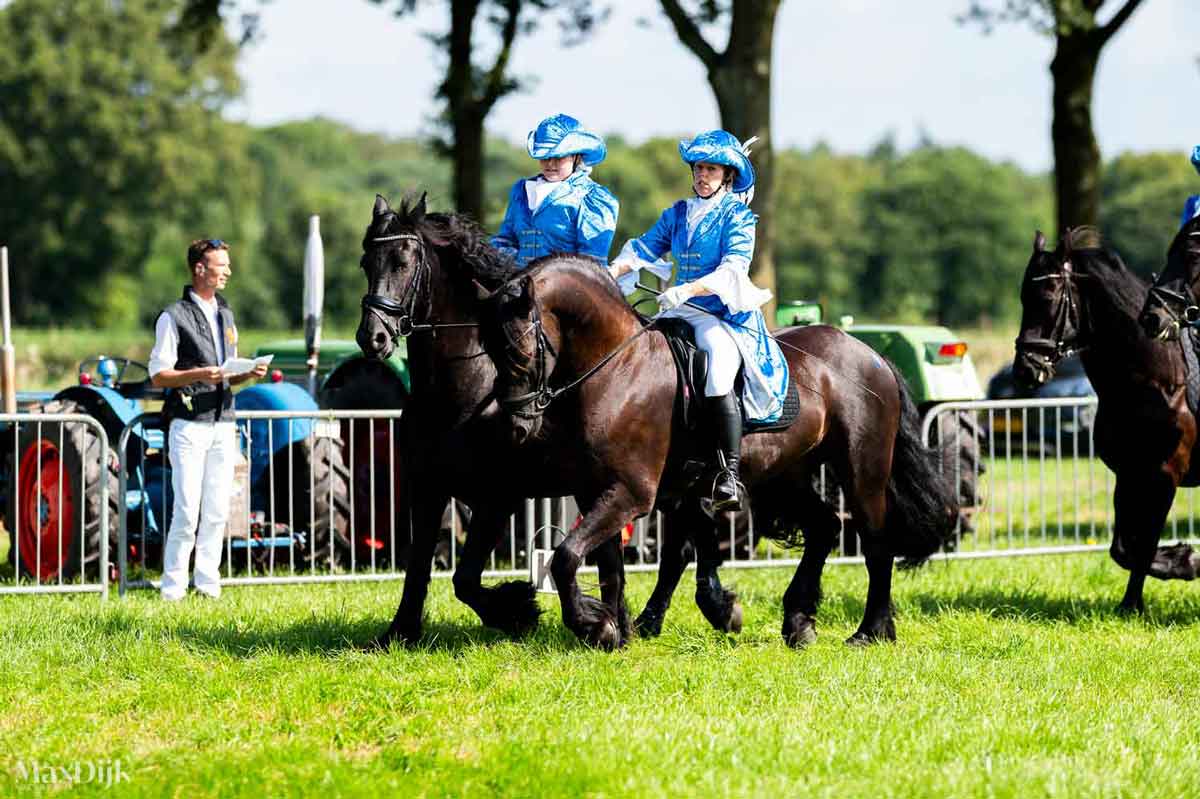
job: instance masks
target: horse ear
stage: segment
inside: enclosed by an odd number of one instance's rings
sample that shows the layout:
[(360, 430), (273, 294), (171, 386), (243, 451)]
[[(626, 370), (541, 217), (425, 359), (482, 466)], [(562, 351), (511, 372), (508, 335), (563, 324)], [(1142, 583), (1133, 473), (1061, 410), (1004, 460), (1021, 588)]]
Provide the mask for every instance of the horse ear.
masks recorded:
[(1044, 251), (1046, 243), (1046, 239), (1042, 231), (1037, 230), (1035, 236), (1033, 247), (1035, 253)]
[(389, 211), (390, 208), (385, 198), (381, 195), (377, 194), (373, 210), (373, 215), (377, 217)]
[(413, 216), (418, 220), (423, 219), (426, 213), (426, 200), (427, 192), (423, 192), (413, 211)]

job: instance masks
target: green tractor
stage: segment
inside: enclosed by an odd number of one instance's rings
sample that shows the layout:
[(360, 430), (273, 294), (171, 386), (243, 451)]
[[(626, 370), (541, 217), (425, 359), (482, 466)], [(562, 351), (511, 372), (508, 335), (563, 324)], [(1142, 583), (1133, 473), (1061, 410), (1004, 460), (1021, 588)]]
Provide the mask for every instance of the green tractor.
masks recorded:
[[(946, 327), (872, 324), (855, 324), (851, 316), (842, 316), (837, 326), (890, 360), (904, 377), (922, 416), (942, 402), (984, 399), (984, 395), (965, 342)], [(981, 458), (984, 433), (973, 413), (965, 411), (940, 415), (933, 444), (941, 450), (944, 471), (958, 484), (960, 503), (965, 510), (979, 505), (977, 482), (984, 469)], [(800, 301), (780, 304), (776, 312), (777, 327), (823, 323), (823, 308), (818, 302)], [(962, 530), (969, 530), (969, 518), (964, 514)]]

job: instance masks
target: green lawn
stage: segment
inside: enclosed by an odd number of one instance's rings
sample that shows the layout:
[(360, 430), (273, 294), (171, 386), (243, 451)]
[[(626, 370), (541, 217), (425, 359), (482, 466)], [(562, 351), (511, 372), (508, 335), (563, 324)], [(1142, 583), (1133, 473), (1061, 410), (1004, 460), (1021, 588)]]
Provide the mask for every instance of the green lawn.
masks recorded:
[[(161, 604), (146, 594), (102, 604), (94, 597), (0, 597), (0, 796), (36, 793), (22, 774), (40, 766), (119, 760), (130, 781), (119, 786), (121, 796), (696, 796), (1127, 796), (1190, 797), (1200, 794), (1200, 713), (1191, 672), (1200, 657), (1200, 585), (1154, 583), (1148, 587), (1150, 619), (1125, 619), (1112, 614), (1125, 575), (1101, 554), (937, 564), (897, 578), (899, 644), (852, 651), (841, 644), (860, 616), (866, 579), (860, 566), (829, 569), (818, 643), (803, 653), (788, 650), (779, 639), (779, 598), (790, 574), (779, 569), (725, 573), (745, 599), (746, 630), (734, 639), (713, 633), (684, 594), (661, 639), (635, 642), (615, 655), (585, 649), (563, 630), (552, 598), (537, 634), (518, 644), (480, 628), (443, 580), (433, 584), (424, 646), (369, 655), (352, 649), (389, 621), (400, 584), (233, 588), (220, 603)], [(639, 608), (651, 585), (648, 575), (632, 578), (632, 597)], [(80, 791), (108, 795), (94, 783)]]

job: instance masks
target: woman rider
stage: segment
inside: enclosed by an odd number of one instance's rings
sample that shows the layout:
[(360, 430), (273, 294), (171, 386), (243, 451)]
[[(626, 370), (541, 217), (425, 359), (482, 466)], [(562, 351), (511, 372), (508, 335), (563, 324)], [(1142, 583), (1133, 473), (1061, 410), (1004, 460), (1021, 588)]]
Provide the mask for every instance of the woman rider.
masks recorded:
[[(1194, 218), (1200, 215), (1200, 195), (1191, 195), (1185, 204), (1181, 220), (1181, 227), (1185, 225)], [(1200, 172), (1200, 145), (1197, 145), (1192, 152), (1191, 162), (1199, 174)]]
[[(717, 129), (678, 144), (682, 159), (692, 169), (694, 196), (668, 207), (647, 234), (627, 242), (609, 270), (627, 295), (635, 289), (638, 269), (646, 269), (665, 279), (670, 276), (670, 264), (660, 260), (669, 250), (678, 264), (675, 284), (658, 297), (664, 317), (683, 318), (694, 328), (697, 345), (709, 354), (709, 371), (705, 387), (706, 407), (714, 426), (719, 462), (713, 494), (713, 511), (740, 509), (738, 474), (744, 403), (747, 420), (766, 423), (780, 418), (788, 384), (788, 367), (776, 342), (768, 334), (760, 307), (773, 295), (753, 285), (748, 277), (755, 239), (756, 217), (738, 195), (751, 191), (756, 178), (745, 147), (730, 133)], [(740, 368), (744, 367), (741, 402), (733, 393)]]
[(519, 267), (524, 268), (531, 260), (556, 252), (586, 255), (606, 264), (617, 221), (619, 205), (612, 192), (589, 178), (590, 169), (605, 159), (606, 146), (600, 137), (585, 130), (577, 119), (559, 113), (544, 120), (527, 137), (528, 154), (540, 162), (540, 175), (518, 180), (512, 187), (505, 216), (499, 231), (492, 239), (492, 246), (513, 256)]

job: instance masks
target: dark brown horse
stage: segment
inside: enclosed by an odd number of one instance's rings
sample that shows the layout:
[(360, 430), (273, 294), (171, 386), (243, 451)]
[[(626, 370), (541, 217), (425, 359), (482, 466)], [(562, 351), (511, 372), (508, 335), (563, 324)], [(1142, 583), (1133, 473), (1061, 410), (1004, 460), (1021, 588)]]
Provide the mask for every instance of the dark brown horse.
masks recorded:
[[(499, 291), (495, 334), (487, 343), (500, 368), (496, 389), (500, 403), (512, 414), (514, 440), (546, 454), (583, 512), (582, 520), (557, 549), (550, 567), (560, 596), (564, 624), (583, 638), (602, 642), (618, 640), (618, 617), (607, 604), (583, 595), (575, 579), (585, 556), (605, 544), (623, 525), (678, 495), (693, 507), (692, 487), (679, 478), (678, 464), (694, 451), (688, 437), (672, 435), (677, 376), (665, 338), (646, 329), (606, 272), (587, 259), (565, 256), (543, 259)], [(805, 548), (801, 563), (784, 597), (783, 637), (794, 646), (813, 639), (821, 570), (841, 527), (835, 513), (813, 489), (813, 475), (822, 463), (829, 464), (839, 479), (861, 539), (870, 580), (864, 617), (850, 641), (860, 643), (896, 637), (890, 600), (893, 558), (924, 561), (949, 539), (957, 510), (932, 454), (919, 441), (916, 409), (896, 371), (865, 345), (834, 328), (814, 325), (781, 333), (792, 379), (801, 389), (801, 415), (784, 431), (747, 436), (742, 455), (742, 471), (758, 528), (766, 536), (794, 543), (803, 527)], [(698, 543), (715, 538), (714, 522), (692, 519)]]
[(1113, 560), (1131, 573), (1120, 607), (1122, 611), (1144, 612), (1143, 587), (1147, 574), (1161, 579), (1194, 578), (1196, 565), (1187, 546), (1159, 548), (1158, 542), (1178, 485), (1197, 485), (1193, 461), (1197, 422), (1186, 403), (1184, 358), (1179, 343), (1150, 338), (1138, 324), (1138, 316), (1147, 297), (1148, 285), (1126, 267), (1116, 253), (1101, 245), (1096, 230), (1085, 227), (1068, 232), (1054, 251), (1045, 250), (1045, 237), (1038, 231), (1021, 288), (1023, 313), (1013, 374), (1028, 386), (1048, 382), (1060, 358), (1077, 350), (1099, 400), (1093, 433), (1096, 453), (1115, 475), (1113, 539), (1110, 550)]
[[(357, 340), (366, 355), (386, 359), (398, 338), (407, 337), (412, 393), (399, 426), (405, 474), (402, 515), (412, 519), (412, 535), (402, 601), (389, 628), (374, 643), (382, 645), (397, 638), (413, 643), (421, 636), (424, 603), (442, 511), (450, 495), (465, 501), (473, 511), (466, 544), (454, 576), (455, 594), (478, 614), (483, 624), (520, 636), (537, 625), (539, 613), (531, 584), (519, 580), (485, 588), (481, 583), (481, 571), (522, 497), (568, 494), (570, 487), (549, 448), (536, 444), (514, 447), (508, 417), (499, 412), (492, 393), (496, 370), (481, 341), (480, 316), (496, 303), (482, 299), (517, 274), (513, 265), (490, 247), (483, 233), (472, 221), (452, 214), (426, 214), (423, 201), (393, 209), (379, 197), (364, 238), (362, 264), (368, 283)], [(714, 572), (721, 556), (715, 545), (698, 547), (697, 602), (718, 629), (736, 628), (737, 609), (732, 596), (722, 590)], [(618, 617), (620, 640), (627, 638), (631, 629), (619, 591), (624, 582), (619, 537), (614, 537), (595, 552), (604, 601)], [(665, 553), (666, 562), (683, 564), (679, 551)], [(608, 647), (620, 642), (605, 638), (594, 642)], [(676, 535), (671, 541), (679, 548), (686, 542)]]

